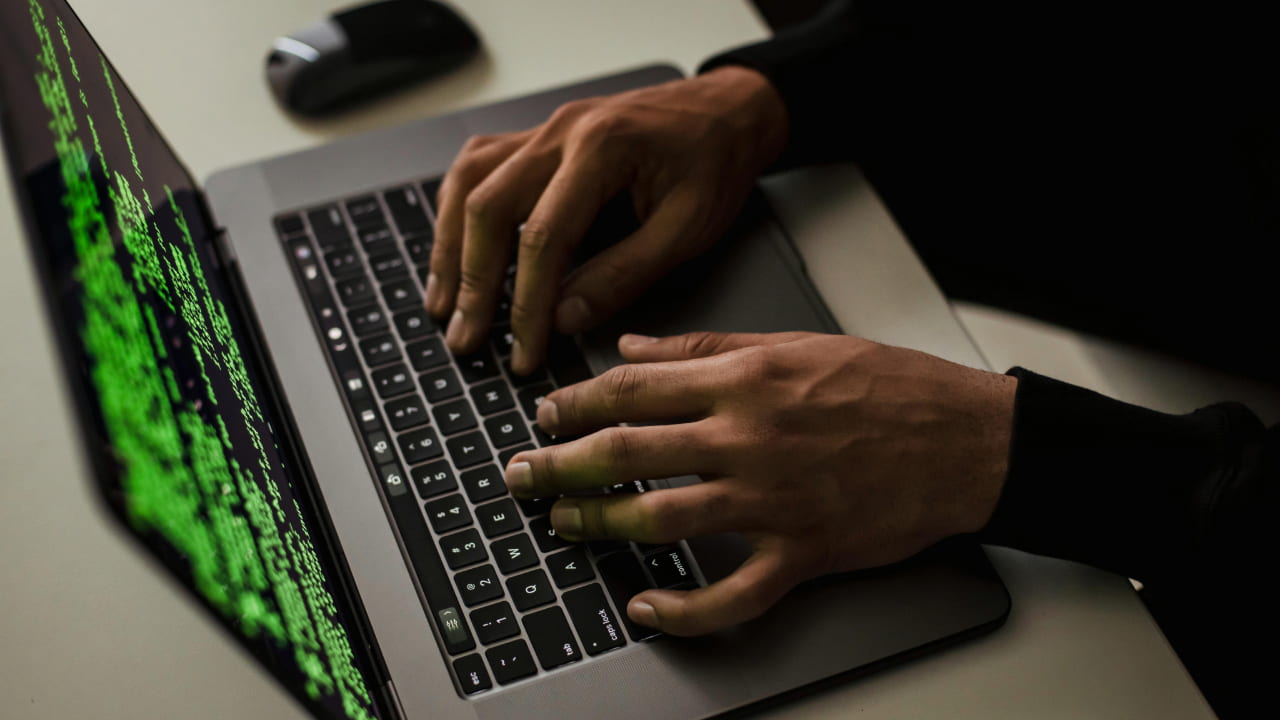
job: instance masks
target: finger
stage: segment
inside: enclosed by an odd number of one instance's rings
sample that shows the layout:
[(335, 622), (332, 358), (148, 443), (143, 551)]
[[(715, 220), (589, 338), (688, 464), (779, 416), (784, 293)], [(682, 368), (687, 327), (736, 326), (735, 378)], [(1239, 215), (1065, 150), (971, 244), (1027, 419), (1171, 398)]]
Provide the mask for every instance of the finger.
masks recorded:
[(781, 552), (762, 548), (738, 569), (727, 577), (704, 588), (688, 591), (655, 590), (643, 592), (632, 598), (627, 607), (628, 616), (637, 623), (658, 629), (665, 633), (680, 636), (703, 635), (759, 617), (796, 585), (796, 578)]
[(533, 151), (527, 144), (511, 156), (472, 191), (466, 202), (466, 215), (456, 307), (450, 321), (445, 341), (455, 353), (471, 352), (485, 338), (497, 304), (519, 224), (528, 216), (557, 167), (558, 159), (555, 155)]
[(696, 423), (634, 427), (610, 427), (570, 442), (520, 453), (512, 457), (506, 472), (507, 487), (516, 497), (540, 497), (581, 490), (596, 489), (633, 480), (660, 478), (714, 471), (716, 457), (711, 445), (707, 426)]
[(457, 290), (465, 223), (465, 203), (472, 190), (522, 145), (527, 132), (500, 136), (479, 136), (469, 139), (443, 180), (436, 197), (438, 214), (425, 294), (424, 304), (429, 313), (437, 317), (446, 317), (452, 310)]
[(741, 527), (739, 505), (732, 495), (730, 487), (717, 481), (673, 489), (655, 490), (638, 494), (589, 497), (565, 497), (556, 502), (549, 517), (559, 537), (571, 541), (598, 539), (633, 540), (642, 543), (657, 544), (676, 542), (682, 539), (727, 532)]
[(658, 338), (635, 335), (623, 335), (618, 342), (619, 349), (625, 359), (634, 363), (645, 363), (671, 361), (707, 357), (747, 347), (777, 345), (810, 337), (813, 333), (799, 332), (767, 333), (736, 333), (694, 332), (681, 335)]
[(706, 360), (642, 365), (619, 365), (594, 378), (556, 391), (547, 396), (538, 407), (537, 418), (540, 428), (553, 435), (581, 435), (599, 428), (626, 422), (651, 422), (700, 417), (708, 412), (717, 397), (717, 363)]
[(563, 334), (574, 334), (591, 329), (628, 304), (691, 254), (682, 248), (697, 242), (683, 242), (690, 226), (697, 218), (700, 208), (697, 196), (691, 192), (673, 192), (656, 208), (654, 212), (636, 232), (590, 259), (572, 273), (560, 294), (561, 299), (556, 309), (556, 329)]
[(566, 159), (548, 185), (521, 231), (511, 319), (514, 342), (512, 349), (512, 369), (520, 375), (534, 371), (545, 352), (552, 322), (553, 309), (560, 297), (561, 284), (569, 262), (572, 249), (578, 245), (605, 200), (613, 196), (626, 179), (617, 169), (618, 163), (609, 162), (601, 153), (579, 153)]

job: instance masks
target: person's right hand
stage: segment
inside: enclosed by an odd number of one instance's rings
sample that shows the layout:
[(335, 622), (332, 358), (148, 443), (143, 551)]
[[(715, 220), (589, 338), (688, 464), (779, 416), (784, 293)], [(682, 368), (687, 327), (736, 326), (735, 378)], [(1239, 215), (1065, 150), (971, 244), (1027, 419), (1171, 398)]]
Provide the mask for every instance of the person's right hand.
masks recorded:
[[(742, 67), (724, 67), (702, 75), (601, 98), (571, 102), (559, 108), (545, 124), (525, 131), (470, 139), (445, 177), (439, 191), (437, 232), (424, 304), (434, 316), (450, 318), (445, 342), (459, 354), (476, 350), (487, 335), (514, 247), (519, 249), (510, 321), (514, 338), (512, 370), (529, 374), (542, 360), (552, 328), (567, 334), (590, 329), (624, 306), (676, 265), (701, 253), (724, 232), (744, 203), (756, 176), (780, 154), (787, 135), (787, 118), (781, 100), (762, 74)], [(642, 227), (566, 276), (571, 255), (603, 204), (629, 189)]]

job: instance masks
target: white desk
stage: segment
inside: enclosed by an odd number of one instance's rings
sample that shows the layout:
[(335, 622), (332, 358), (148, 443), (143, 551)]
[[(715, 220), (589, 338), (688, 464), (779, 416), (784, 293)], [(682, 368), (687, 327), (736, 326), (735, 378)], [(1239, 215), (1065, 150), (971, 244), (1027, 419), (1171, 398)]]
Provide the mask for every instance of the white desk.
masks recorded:
[[(6, 175), (0, 178), (0, 555), (0, 716), (31, 718), (301, 718), (298, 707), (119, 533), (96, 504), (79, 451)], [(221, 166), (322, 142), (327, 138), (657, 60), (670, 61), (690, 71), (714, 50), (764, 37), (768, 31), (745, 2), (734, 0), (623, 2), (548, 0), (526, 3), (479, 0), (458, 3), (483, 33), (489, 56), (444, 81), (332, 124), (295, 125), (277, 111), (264, 88), (261, 59), (272, 36), (312, 20), (336, 4), (327, 0), (78, 0), (81, 16), (195, 174), (201, 177)], [(766, 717), (965, 718), (1204, 718), (1213, 716), (1124, 579), (1065, 563), (999, 550), (991, 553), (1013, 596), (1013, 612), (1005, 628), (971, 643), (771, 709)], [(880, 340), (927, 350), (972, 365), (982, 361), (888, 217), (852, 170), (837, 168), (810, 175), (812, 192), (772, 197), (787, 221), (811, 226), (802, 250), (819, 288), (843, 325)]]

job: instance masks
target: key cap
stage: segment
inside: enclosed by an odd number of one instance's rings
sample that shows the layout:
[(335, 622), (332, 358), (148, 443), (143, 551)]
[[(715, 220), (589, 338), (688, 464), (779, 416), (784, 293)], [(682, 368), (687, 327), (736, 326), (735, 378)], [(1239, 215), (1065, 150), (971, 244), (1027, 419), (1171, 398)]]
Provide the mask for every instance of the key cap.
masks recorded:
[(464, 694), (471, 695), (491, 688), (492, 684), (480, 654), (474, 654), (462, 657), (454, 661), (453, 668)]
[(505, 576), (524, 569), (538, 564), (538, 556), (534, 550), (532, 542), (526, 534), (522, 533), (495, 541), (490, 544), (490, 550), (499, 568)]
[(434, 179), (422, 183), (422, 187), (423, 194), (427, 201), (428, 206), (432, 209), (433, 215), (438, 216), (438, 211), (437, 198), (442, 179)]
[(428, 267), (433, 247), (433, 237), (429, 228), (421, 234), (410, 235), (405, 237), (405, 247), (411, 262), (417, 267)]
[(382, 428), (381, 420), (377, 412), (374, 403), (368, 399), (352, 402), (352, 409), (356, 417), (360, 429), (365, 432), (370, 432)]
[(513, 372), (510, 366), (510, 361), (506, 360), (503, 364), (507, 376), (513, 386), (519, 388), (539, 383), (549, 382), (550, 378), (545, 369), (540, 367), (528, 375), (518, 375)]
[(500, 451), (499, 456), (499, 466), (505, 469), (515, 455), (525, 451), (536, 449), (531, 443), (510, 448)]
[(443, 460), (411, 468), (411, 476), (420, 497), (424, 500), (457, 489), (457, 483), (450, 466), (448, 462)]
[(305, 233), (305, 226), (300, 215), (295, 214), (281, 216), (276, 218), (275, 223), (279, 235), (283, 238), (297, 234)]
[(450, 568), (455, 570), (489, 559), (482, 542), (479, 533), (472, 528), (458, 533), (441, 538), (440, 544), (443, 555)]
[(536, 673), (536, 667), (528, 648), (523, 640), (517, 640), (507, 644), (488, 649), (485, 653), (497, 682), (504, 685)]
[(438, 337), (430, 337), (410, 344), (405, 347), (405, 352), (414, 368), (419, 372), (423, 372), (449, 362), (442, 340)]
[(444, 367), (421, 375), (420, 380), (428, 401), (434, 404), (452, 398), (462, 393), (462, 387), (455, 372), (449, 367)]
[(382, 334), (359, 342), (361, 353), (368, 365), (374, 367), (399, 359), (400, 355), (398, 346), (392, 336), (388, 334)]
[(345, 245), (352, 245), (352, 239), (341, 213), (336, 206), (330, 205), (310, 211), (306, 214), (319, 248), (323, 252), (328, 252), (333, 249)]
[(399, 435), (397, 440), (406, 461), (412, 465), (425, 462), (440, 457), (443, 453), (438, 437), (434, 429), (430, 427), (424, 427)]
[[(540, 549), (544, 552), (550, 552), (567, 547), (571, 544), (560, 538), (551, 523), (549, 516), (542, 516), (531, 520), (529, 524), (531, 533), (534, 537)], [(554, 501), (548, 504), (547, 510), (549, 510)]]
[(426, 503), (425, 507), (428, 520), (438, 535), (473, 524), (471, 515), (461, 495), (453, 494), (437, 500)]
[(395, 462), (397, 458), (386, 434), (380, 431), (367, 434), (366, 441), (369, 449), (375, 463), (379, 464)]
[(385, 404), (384, 408), (393, 429), (399, 432), (428, 423), (428, 417), (424, 404), (417, 394), (412, 394), (389, 401)]
[(394, 251), (377, 255), (370, 258), (370, 267), (375, 277), (381, 282), (385, 282), (391, 279), (408, 274), (408, 268), (402, 255)]
[(422, 298), (417, 285), (412, 279), (406, 279), (386, 283), (382, 285), (381, 292), (389, 308), (394, 312), (420, 307), (422, 303)]
[(422, 308), (416, 308), (398, 313), (394, 317), (394, 322), (401, 339), (407, 342), (429, 334), (435, 330), (434, 325)]
[(495, 324), (491, 330), (491, 341), (497, 355), (501, 358), (507, 358), (511, 357), (514, 340), (514, 336), (510, 326), (503, 324)]
[(522, 529), (522, 522), (514, 502), (508, 498), (485, 505), (476, 508), (476, 516), (486, 538), (492, 538)]
[(552, 393), (555, 389), (550, 383), (540, 383), (519, 390), (517, 394), (520, 404), (527, 418), (533, 423), (537, 418), (537, 409), (546, 396)]
[(385, 330), (387, 326), (387, 320), (381, 308), (375, 305), (371, 305), (350, 311), (347, 317), (354, 333), (359, 337), (365, 337), (371, 334)]
[[(586, 554), (580, 547), (572, 547), (548, 557), (546, 561), (550, 573), (558, 588), (564, 588), (594, 579), (595, 573), (591, 566)], [(481, 525), (484, 526), (484, 518), (481, 516)]]
[(472, 354), (457, 358), (458, 366), (465, 380), (470, 385), (491, 378), (495, 377), (500, 373), (493, 357), (488, 350), (482, 350)]
[(357, 228), (357, 237), (362, 247), (371, 255), (394, 251), (395, 247), (394, 233), (385, 225), (372, 225), (365, 228)]
[(459, 591), (465, 605), (470, 607), (502, 597), (503, 592), (492, 566), (486, 564), (475, 568), (458, 573), (455, 578)]
[(501, 380), (496, 380), (472, 387), (470, 391), (471, 396), (477, 408), (481, 415), (488, 415), (511, 408), (513, 404), (510, 392), (505, 382)]
[(506, 582), (507, 588), (518, 610), (524, 611), (554, 602), (555, 597), (546, 574), (541, 569), (535, 570), (510, 578)]
[(395, 224), (400, 231), (402, 235), (419, 232), (430, 228), (429, 221), (415, 190), (410, 186), (404, 186), (392, 190), (386, 191), (383, 196)]
[(344, 203), (354, 225), (362, 227), (381, 224), (385, 225), (385, 219), (376, 197), (370, 195), (354, 198)]
[(496, 465), (490, 464), (482, 467), (467, 471), (462, 474), (462, 483), (470, 500), (476, 504), (507, 494), (503, 472)]
[(337, 280), (343, 279), (362, 274), (364, 269), (363, 262), (358, 252), (350, 247), (340, 247), (324, 254), (325, 264), (331, 276)]
[(680, 586), (695, 586), (696, 582), (689, 562), (678, 546), (666, 546), (645, 555), (645, 566), (657, 587), (666, 588), (672, 588)]
[(437, 406), (432, 410), (435, 421), (442, 434), (446, 436), (474, 428), (476, 424), (476, 420), (469, 404), (464, 399)]
[(622, 622), (632, 640), (637, 642), (658, 635), (658, 631), (632, 622), (625, 614), (625, 609), (630, 599), (640, 592), (651, 588), (638, 561), (631, 552), (608, 555), (598, 561), (597, 567), (613, 602), (620, 609)]
[(370, 301), (374, 298), (374, 292), (372, 284), (362, 272), (359, 276), (337, 282), (336, 287), (340, 300), (345, 307), (352, 307)]
[(527, 442), (530, 438), (528, 431), (523, 420), (517, 412), (512, 412), (487, 419), (484, 424), (487, 433), (494, 446), (500, 448)]
[(594, 583), (587, 586), (566, 592), (562, 597), (571, 619), (582, 641), (584, 650), (588, 655), (593, 656), (621, 647), (626, 644), (618, 618), (606, 600), (600, 585)]
[(556, 606), (524, 616), (523, 622), (531, 644), (540, 664), (546, 671), (581, 659), (581, 653), (574, 639), (562, 610)]
[(386, 399), (415, 390), (411, 372), (402, 363), (374, 371), (371, 375), (374, 386), (381, 398)]
[(491, 460), (492, 456), (489, 447), (479, 432), (473, 432), (465, 435), (454, 437), (447, 441), (448, 452), (458, 469), (467, 468)]
[(508, 603), (504, 601), (483, 607), (471, 612), (470, 616), (476, 635), (480, 642), (487, 645), (507, 638), (519, 633), (519, 628), (515, 614)]

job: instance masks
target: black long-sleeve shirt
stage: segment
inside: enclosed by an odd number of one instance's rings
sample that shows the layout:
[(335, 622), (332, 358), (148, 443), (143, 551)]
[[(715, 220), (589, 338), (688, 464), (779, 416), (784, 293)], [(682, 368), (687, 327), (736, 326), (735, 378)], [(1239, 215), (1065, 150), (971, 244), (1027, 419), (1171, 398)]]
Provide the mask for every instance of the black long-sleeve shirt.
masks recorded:
[[(1091, 317), (1096, 328), (1235, 370), (1280, 379), (1276, 318), (1277, 270), (1264, 261), (1280, 239), (1280, 48), (1262, 11), (1229, 4), (1151, 7), (865, 1), (835, 3), (813, 21), (710, 59), (702, 70), (735, 63), (761, 70), (780, 93), (788, 112), (791, 137), (777, 168), (836, 160), (857, 160), (927, 260), (940, 259), (947, 280), (989, 298), (1024, 296), (1043, 317)], [(997, 509), (981, 540), (1096, 565), (1145, 582), (1155, 615), (1214, 706), (1224, 717), (1251, 717), (1276, 665), (1242, 662), (1246, 650), (1278, 640), (1279, 605), (1265, 592), (1280, 548), (1280, 427), (1267, 428), (1241, 403), (1221, 403), (1184, 415), (1155, 413), (1015, 367), (1018, 383), (1009, 471)]]

